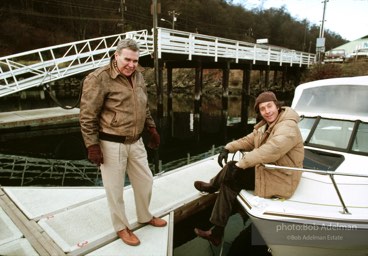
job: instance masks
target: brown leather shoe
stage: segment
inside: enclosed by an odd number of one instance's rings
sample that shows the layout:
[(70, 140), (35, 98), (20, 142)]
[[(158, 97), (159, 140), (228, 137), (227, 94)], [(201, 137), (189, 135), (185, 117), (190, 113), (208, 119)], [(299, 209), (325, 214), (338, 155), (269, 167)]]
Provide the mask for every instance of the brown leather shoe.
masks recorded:
[(148, 222), (144, 224), (148, 224), (151, 225), (155, 227), (163, 227), (167, 225), (167, 222), (164, 220), (160, 218), (154, 217)]
[(194, 183), (194, 187), (199, 191), (201, 192), (214, 193), (218, 190), (209, 183), (207, 183), (200, 181), (195, 181)]
[(213, 235), (211, 230), (205, 231), (198, 228), (195, 228), (194, 231), (196, 234), (198, 236), (209, 241), (215, 246), (219, 246), (221, 244), (222, 240), (222, 236), (216, 236), (214, 233)]
[(117, 233), (117, 234), (121, 239), (123, 242), (127, 244), (132, 246), (136, 246), (140, 244), (140, 240), (138, 238), (130, 229), (126, 228), (118, 232)]

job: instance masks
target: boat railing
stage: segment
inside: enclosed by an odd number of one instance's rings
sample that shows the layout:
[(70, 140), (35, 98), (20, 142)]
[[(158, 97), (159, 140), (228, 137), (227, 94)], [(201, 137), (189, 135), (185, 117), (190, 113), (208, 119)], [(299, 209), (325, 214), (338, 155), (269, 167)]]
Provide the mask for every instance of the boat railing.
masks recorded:
[(351, 214), (348, 210), (338, 187), (334, 178), (335, 175), (344, 176), (359, 177), (364, 178), (368, 178), (368, 175), (360, 174), (355, 174), (343, 172), (337, 172), (320, 170), (303, 168), (280, 166), (269, 164), (263, 164), (266, 169), (274, 170), (278, 170), (283, 169), (281, 170), (297, 171), (306, 172), (324, 175), (328, 175), (330, 178), (337, 194), (343, 209), (341, 212), (343, 214)]

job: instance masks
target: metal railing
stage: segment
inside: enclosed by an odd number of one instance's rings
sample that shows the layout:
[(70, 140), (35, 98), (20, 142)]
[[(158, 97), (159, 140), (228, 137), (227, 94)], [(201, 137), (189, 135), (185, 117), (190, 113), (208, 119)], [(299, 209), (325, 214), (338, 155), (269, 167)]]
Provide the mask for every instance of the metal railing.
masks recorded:
[(188, 59), (191, 60), (193, 56), (201, 56), (214, 57), (214, 61), (217, 62), (219, 58), (223, 58), (234, 59), (237, 64), (241, 60), (251, 60), (254, 64), (257, 61), (265, 61), (268, 66), (271, 62), (281, 64), (286, 63), (292, 66), (293, 64), (301, 66), (304, 65), (310, 66), (315, 60), (315, 54), (306, 53), (275, 46), (257, 44), (216, 37), (200, 34), (174, 30), (170, 29), (164, 29), (160, 28), (158, 31), (158, 56), (160, 59), (163, 53), (181, 54), (188, 55)]
[(337, 194), (343, 209), (341, 212), (343, 214), (350, 214), (350, 213), (347, 208), (339, 189), (334, 178), (334, 175), (357, 177), (368, 178), (368, 175), (359, 174), (355, 174), (342, 172), (337, 172), (320, 170), (301, 168), (290, 167), (284, 166), (279, 166), (268, 164), (264, 164), (264, 165), (266, 169), (283, 170), (297, 171), (306, 172), (324, 175), (328, 175), (330, 178)]
[(0, 97), (44, 84), (70, 76), (88, 71), (107, 64), (111, 56), (115, 51), (117, 43), (122, 39), (127, 37), (135, 39), (141, 44), (142, 48), (141, 56), (150, 54), (151, 50), (146, 43), (153, 40), (149, 38), (146, 30), (142, 30), (115, 35), (74, 42), (25, 52), (0, 58)]
[[(85, 40), (38, 49), (3, 57), (0, 58), (0, 97), (21, 91), (30, 88), (35, 87), (70, 76), (88, 71), (107, 64), (111, 56), (114, 52), (119, 41), (124, 38), (132, 38), (138, 41), (141, 47), (141, 51), (140, 56), (153, 55), (153, 35), (149, 35), (147, 30), (131, 31), (126, 33)], [(260, 60), (270, 66), (270, 63), (278, 63), (280, 66), (286, 63), (290, 65), (309, 66), (315, 61), (315, 55), (310, 53), (300, 52), (279, 47), (255, 44), (210, 36), (206, 35), (162, 28), (157, 29), (158, 58), (162, 58), (163, 53), (183, 55), (187, 55), (189, 60), (194, 56), (200, 56), (213, 57), (215, 62), (222, 58), (232, 59), (237, 63), (241, 60), (249, 60), (255, 63)]]
[[(51, 186), (71, 186), (71, 184), (89, 186), (97, 186), (101, 185), (101, 171), (97, 166), (86, 159), (82, 160), (73, 160), (42, 158), (23, 156), (0, 154), (0, 185), (10, 186), (8, 185), (25, 186), (33, 185), (32, 186), (44, 185)], [(200, 160), (213, 156), (219, 152), (222, 146), (215, 148), (213, 145), (210, 150), (196, 155), (187, 154), (187, 157), (178, 159), (162, 164), (161, 159), (159, 162), (158, 172), (156, 174), (154, 163), (148, 163), (153, 175), (160, 175), (164, 173)]]
[(0, 154), (0, 185), (8, 185), (10, 184), (18, 186), (37, 185), (56, 185), (64, 186), (67, 182), (69, 186), (71, 183), (79, 185), (98, 185), (101, 178), (99, 169), (93, 164), (86, 160), (68, 160), (48, 159), (31, 157)]

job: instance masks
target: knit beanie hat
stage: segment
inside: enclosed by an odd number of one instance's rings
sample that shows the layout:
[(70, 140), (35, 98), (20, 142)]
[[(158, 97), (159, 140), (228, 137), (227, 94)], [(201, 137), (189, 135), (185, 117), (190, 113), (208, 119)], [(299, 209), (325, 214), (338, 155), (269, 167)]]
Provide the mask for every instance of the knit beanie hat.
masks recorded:
[(254, 108), (257, 113), (259, 112), (258, 105), (261, 103), (272, 101), (278, 102), (276, 101), (278, 101), (274, 93), (270, 91), (267, 91), (260, 94), (259, 95), (256, 99), (255, 103)]

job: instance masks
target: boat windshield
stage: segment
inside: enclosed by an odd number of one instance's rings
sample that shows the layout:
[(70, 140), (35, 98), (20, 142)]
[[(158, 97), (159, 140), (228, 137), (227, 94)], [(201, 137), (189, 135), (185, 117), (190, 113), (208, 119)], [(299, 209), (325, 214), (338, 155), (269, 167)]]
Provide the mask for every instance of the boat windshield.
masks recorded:
[(357, 121), (355, 122), (347, 120), (339, 120), (316, 117), (308, 117), (306, 118), (302, 118), (299, 125), (305, 145), (308, 145), (325, 148), (332, 148), (336, 150), (352, 152), (360, 154), (368, 154), (368, 123)]
[(321, 114), (319, 115), (329, 114), (346, 115), (351, 116), (353, 114), (357, 116), (367, 117), (368, 101), (367, 102), (368, 94), (367, 86), (357, 85), (349, 85), (336, 85), (313, 87), (304, 89), (303, 92), (294, 109), (299, 113), (312, 112)]

